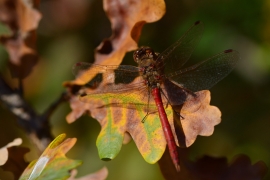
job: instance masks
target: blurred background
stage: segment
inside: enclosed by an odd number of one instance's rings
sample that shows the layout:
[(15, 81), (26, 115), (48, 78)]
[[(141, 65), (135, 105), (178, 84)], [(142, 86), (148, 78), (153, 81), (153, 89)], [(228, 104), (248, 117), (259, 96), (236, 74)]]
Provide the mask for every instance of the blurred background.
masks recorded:
[[(194, 144), (190, 147), (192, 160), (207, 154), (216, 157), (227, 157), (229, 162), (238, 154), (245, 154), (249, 156), (253, 164), (260, 160), (265, 162), (270, 167), (270, 84), (270, 1), (264, 0), (206, 0), (202, 1), (194, 0), (165, 0), (167, 13), (161, 20), (144, 26), (138, 46), (145, 45), (150, 46), (160, 53), (181, 37), (188, 28), (197, 20), (201, 20), (205, 26), (204, 34), (201, 41), (193, 54), (189, 64), (193, 64), (212, 56), (226, 49), (234, 49), (240, 52), (241, 60), (235, 70), (227, 77), (211, 89), (211, 104), (219, 107), (222, 113), (222, 123), (215, 127), (214, 135), (207, 137), (198, 137)], [(62, 82), (74, 79), (71, 71), (72, 65), (79, 61), (94, 62), (94, 50), (104, 38), (110, 37), (111, 33), (110, 23), (103, 10), (101, 0), (48, 0), (41, 1), (40, 8), (43, 15), (38, 31), (38, 39), (37, 44), (40, 60), (31, 75), (24, 80), (25, 97), (36, 110), (41, 113), (64, 91)], [(144, 161), (133, 142), (123, 146), (118, 156), (110, 162), (104, 162), (99, 159), (95, 144), (100, 128), (99, 123), (86, 115), (72, 124), (67, 124), (65, 117), (70, 111), (69, 103), (65, 103), (60, 106), (51, 118), (52, 131), (55, 136), (66, 132), (68, 137), (77, 137), (78, 141), (67, 155), (70, 158), (83, 160), (84, 164), (78, 168), (80, 176), (96, 171), (104, 166), (108, 167), (109, 173), (108, 179), (127, 179), (131, 180), (144, 179), (163, 179), (157, 164), (152, 166)], [(23, 131), (17, 124), (13, 115), (4, 108), (0, 107), (1, 118), (0, 123), (1, 139), (7, 139), (11, 141), (16, 137), (24, 137), (23, 146), (31, 147), (31, 153), (27, 154), (27, 159), (31, 160), (38, 157), (37, 153)], [(7, 68), (8, 56), (5, 50), (1, 45), (0, 50), (0, 69), (7, 82), (13, 87), (17, 87), (17, 81), (12, 79)], [(127, 54), (122, 64), (133, 64), (132, 52)], [(270, 179), (269, 172), (264, 179)]]

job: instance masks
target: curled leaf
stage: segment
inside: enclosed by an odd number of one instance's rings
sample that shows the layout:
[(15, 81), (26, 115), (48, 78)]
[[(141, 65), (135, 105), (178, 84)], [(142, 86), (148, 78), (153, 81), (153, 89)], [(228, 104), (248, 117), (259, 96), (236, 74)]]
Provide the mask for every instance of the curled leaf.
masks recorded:
[(192, 97), (194, 96), (189, 96), (188, 100), (185, 102), (180, 112), (180, 115), (184, 118), (180, 118), (181, 120), (182, 129), (183, 129), (185, 137), (185, 146), (188, 147), (193, 144), (196, 139), (197, 135), (205, 136), (209, 136), (213, 134), (214, 130), (214, 126), (220, 123), (221, 121), (221, 114), (220, 110), (216, 107), (210, 105), (210, 91), (206, 90), (202, 91), (201, 91), (194, 93), (196, 94), (196, 98)]
[(22, 140), (21, 138), (17, 138), (13, 140), (13, 142), (8, 143), (8, 144), (0, 149), (0, 166), (2, 166), (2, 170), (3, 169), (12, 173), (16, 180), (17, 179), (18, 179), (28, 164), (29, 163), (24, 160), (24, 155), (29, 152), (29, 149), (28, 148), (20, 147), (16, 147), (22, 144)]
[[(109, 39), (105, 39), (96, 49), (95, 56), (95, 64), (112, 65), (119, 65), (127, 52), (137, 49), (137, 43), (141, 33), (142, 28), (144, 24), (156, 21), (160, 19), (164, 15), (165, 11), (165, 4), (164, 0), (151, 0), (139, 1), (127, 0), (123, 1), (117, 0), (113, 1), (105, 0), (103, 2), (103, 7), (107, 14), (107, 15), (111, 22), (112, 31), (112, 35)], [(92, 76), (85, 76), (85, 74), (76, 78), (74, 81), (65, 83), (65, 86), (79, 85), (83, 85), (93, 78)]]
[(229, 167), (228, 174), (228, 179), (244, 179), (248, 180), (259, 179), (263, 179), (263, 178), (266, 174), (268, 170), (268, 169), (266, 165), (263, 161), (259, 161), (252, 165), (252, 163), (249, 157), (245, 155), (237, 155), (239, 156), (235, 156), (232, 162)]
[(22, 175), (21, 174), (20, 180), (27, 179), (31, 180), (32, 179), (36, 179), (37, 177), (41, 179), (65, 179), (70, 176), (69, 171), (69, 170), (73, 169), (82, 163), (80, 162), (82, 161), (68, 159), (65, 155), (74, 145), (76, 142), (76, 138), (69, 138), (65, 140), (64, 140), (66, 135), (65, 134), (61, 134), (52, 141), (42, 154), (39, 159), (32, 162), (29, 165), (25, 170)]
[(2, 0), (0, 3), (0, 21), (4, 24), (8, 26), (11, 31), (11, 35), (0, 35), (0, 41), (5, 47), (8, 52), (10, 59), (10, 64), (11, 70), (13, 77), (23, 78), (27, 76), (37, 61), (37, 55), (35, 51), (35, 44), (36, 38), (35, 29), (37, 29), (38, 24), (41, 18), (41, 14), (33, 8), (39, 4), (39, 1), (27, 1), (19, 0), (15, 1), (11, 0)]
[[(195, 172), (191, 172), (189, 173), (195, 174), (199, 177), (203, 177), (206, 179), (229, 179), (227, 180), (236, 179), (244, 179), (246, 180), (261, 179), (266, 175), (267, 169), (267, 168), (264, 162), (260, 161), (252, 165), (251, 161), (249, 157), (245, 155), (239, 155), (235, 156), (232, 162), (228, 164), (228, 161), (226, 157), (215, 157), (207, 156), (205, 155), (204, 157), (198, 158), (196, 162), (194, 162), (193, 166)], [(190, 171), (192, 171), (191, 168)]]
[(97, 64), (108, 64), (115, 65), (120, 64), (124, 56), (127, 51), (135, 50), (137, 47), (137, 42), (141, 32), (142, 27), (146, 23), (153, 22), (158, 20), (164, 15), (165, 11), (165, 4), (163, 0), (151, 0), (139, 1), (127, 0), (123, 1), (117, 0), (113, 1), (107, 0), (103, 0), (103, 7), (106, 12), (108, 17), (110, 20), (113, 33), (111, 37), (103, 42), (98, 46), (96, 50), (97, 52), (95, 58)]
[(7, 162), (1, 167), (6, 171), (8, 171), (12, 173), (15, 179), (19, 179), (20, 176), (29, 163), (30, 162), (25, 161), (24, 157), (26, 153), (27, 153), (31, 150), (29, 148), (13, 146), (14, 147), (9, 147), (8, 150), (9, 156)]
[(0, 149), (0, 166), (4, 165), (7, 161), (8, 159), (9, 154), (8, 152), (8, 148), (13, 146), (17, 146), (21, 145), (22, 141), (22, 139), (21, 138), (17, 138), (15, 139), (11, 142), (9, 143), (5, 146), (1, 148)]
[(188, 155), (186, 149), (180, 149), (179, 147), (178, 152), (180, 156), (180, 164), (182, 164), (180, 173), (176, 173), (174, 168), (170, 160), (169, 154), (167, 152), (162, 158), (159, 162), (160, 169), (165, 179), (175, 180), (180, 179), (184, 179), (195, 180), (199, 179), (216, 180), (235, 180), (242, 179), (247, 180), (262, 179), (267, 174), (268, 169), (265, 163), (261, 161), (259, 161), (252, 165), (250, 158), (245, 155), (239, 155), (235, 156), (233, 161), (230, 163), (228, 163), (228, 159), (225, 157), (212, 157), (206, 155), (194, 161), (189, 160)]

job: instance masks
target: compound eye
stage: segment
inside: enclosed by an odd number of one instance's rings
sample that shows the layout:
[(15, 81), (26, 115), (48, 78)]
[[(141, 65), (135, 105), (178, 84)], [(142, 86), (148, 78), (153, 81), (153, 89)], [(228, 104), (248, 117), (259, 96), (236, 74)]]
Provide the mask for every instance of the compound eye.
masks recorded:
[(150, 49), (146, 49), (146, 53), (151, 54), (152, 54), (152, 50)]
[(134, 61), (137, 62), (139, 61), (139, 55), (140, 51), (138, 50), (134, 52), (133, 57)]
[(152, 57), (153, 55), (153, 51), (151, 49), (147, 49), (146, 52), (149, 57)]
[(152, 59), (155, 60), (156, 60), (156, 53), (152, 50), (154, 49), (149, 48), (145, 50), (147, 51), (145, 53), (147, 57)]

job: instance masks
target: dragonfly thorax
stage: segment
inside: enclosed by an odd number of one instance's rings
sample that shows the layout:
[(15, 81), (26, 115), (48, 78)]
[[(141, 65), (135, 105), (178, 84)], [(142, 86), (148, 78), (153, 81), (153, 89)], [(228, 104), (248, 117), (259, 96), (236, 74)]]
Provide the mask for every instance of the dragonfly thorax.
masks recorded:
[(141, 75), (145, 81), (145, 85), (146, 85), (150, 88), (152, 88), (159, 87), (162, 81), (161, 82), (161, 77), (159, 72), (155, 66), (154, 65), (150, 65), (145, 67), (140, 68)]
[(141, 47), (141, 48), (134, 52), (134, 53), (133, 57), (135, 62), (137, 62), (140, 69), (140, 75), (144, 78), (145, 82), (145, 86), (146, 85), (151, 88), (159, 87), (161, 83), (160, 68), (157, 67), (157, 61), (158, 53), (156, 53), (149, 47)]
[(143, 78), (145, 81), (145, 85), (146, 85), (151, 88), (159, 87), (161, 83), (160, 72), (159, 68), (157, 68), (157, 61), (158, 53), (156, 53), (149, 47), (141, 47), (141, 48), (134, 52), (134, 53), (133, 57), (135, 62), (137, 62), (140, 69), (140, 74)]

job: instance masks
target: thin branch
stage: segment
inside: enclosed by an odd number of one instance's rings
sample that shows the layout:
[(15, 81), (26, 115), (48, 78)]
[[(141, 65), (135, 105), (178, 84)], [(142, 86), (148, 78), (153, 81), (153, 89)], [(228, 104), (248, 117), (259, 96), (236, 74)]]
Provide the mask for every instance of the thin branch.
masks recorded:
[(69, 100), (69, 96), (68, 96), (67, 92), (63, 92), (57, 100), (50, 105), (46, 111), (42, 114), (43, 120), (44, 121), (46, 121), (48, 118), (49, 120), (49, 118), (55, 110), (61, 103), (66, 101)]
[(66, 93), (61, 94), (60, 98), (57, 99), (42, 115), (38, 115), (35, 111), (23, 98), (18, 90), (14, 90), (8, 86), (8, 85), (0, 75), (0, 102), (12, 113), (17, 117), (19, 123), (24, 129), (27, 133), (31, 139), (41, 152), (44, 150), (53, 139), (53, 137), (51, 133), (51, 129), (49, 123), (49, 119), (53, 111), (57, 108), (60, 103), (66, 101), (67, 97)]
[(19, 88), (18, 89), (21, 96), (23, 97), (24, 93), (23, 83), (23, 79), (22, 78), (18, 78), (18, 82)]

